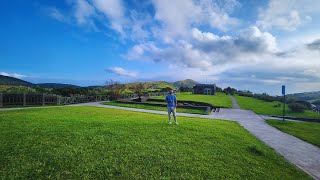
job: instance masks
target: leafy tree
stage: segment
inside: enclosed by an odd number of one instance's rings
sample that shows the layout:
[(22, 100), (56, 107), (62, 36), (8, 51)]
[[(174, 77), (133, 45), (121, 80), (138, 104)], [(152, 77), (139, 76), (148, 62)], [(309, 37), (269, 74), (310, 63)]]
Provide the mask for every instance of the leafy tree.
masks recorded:
[(217, 86), (216, 87), (216, 92), (223, 92), (222, 88), (221, 88)]
[(111, 80), (106, 81), (106, 90), (107, 88), (110, 92), (110, 99), (112, 100), (116, 100), (120, 98), (121, 94), (125, 89), (125, 85), (124, 85), (117, 81), (111, 79)]
[(193, 88), (185, 86), (183, 86), (179, 88), (180, 92), (192, 92)]
[(229, 87), (226, 88), (222, 91), (227, 94), (233, 95), (233, 94), (237, 93), (237, 90), (233, 88)]
[(141, 102), (141, 97), (143, 94), (143, 93), (145, 90), (146, 89), (144, 84), (142, 83), (138, 83), (130, 87), (130, 91), (131, 90), (136, 94), (138, 95), (138, 101)]

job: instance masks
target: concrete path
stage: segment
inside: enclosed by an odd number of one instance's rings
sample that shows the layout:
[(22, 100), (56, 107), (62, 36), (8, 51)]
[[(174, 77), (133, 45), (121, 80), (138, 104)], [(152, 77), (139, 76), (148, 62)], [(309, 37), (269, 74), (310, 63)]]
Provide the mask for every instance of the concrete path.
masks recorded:
[[(220, 119), (234, 121), (238, 122), (242, 126), (259, 139), (271, 147), (284, 157), (290, 162), (300, 168), (313, 177), (320, 180), (320, 148), (308, 143), (288, 134), (282, 132), (268, 125), (262, 117), (249, 110), (233, 109), (222, 109), (217, 113), (213, 113), (210, 115), (204, 115), (181, 113), (177, 113), (178, 116), (195, 117), (201, 118)], [(151, 110), (122, 107), (105, 105), (99, 104), (102, 102), (94, 102), (90, 103), (87, 103), (71, 105), (69, 106), (89, 106), (118, 109), (159, 114), (166, 114), (168, 112)], [(1, 110), (8, 110), (27, 109), (31, 108), (8, 108), (6, 109), (0, 109)], [(39, 108), (50, 108), (48, 107), (36, 107)]]
[[(242, 126), (259, 139), (274, 149), (280, 154), (285, 157), (288, 161), (297, 166), (316, 179), (320, 179), (320, 148), (308, 143), (288, 134), (284, 133), (273, 127), (268, 125), (262, 117), (249, 110), (233, 109), (222, 109), (217, 113), (213, 113), (210, 115), (204, 115), (181, 113), (177, 113), (178, 116), (197, 117), (201, 118), (220, 119), (234, 121), (238, 122)], [(166, 114), (168, 112), (151, 110), (122, 107), (115, 106), (103, 105), (98, 102), (88, 103), (73, 105), (74, 106), (93, 106), (98, 107), (119, 109), (126, 110), (159, 114)]]
[(234, 109), (240, 109), (240, 107), (236, 100), (233, 96), (230, 95), (231, 101), (232, 99), (232, 104)]

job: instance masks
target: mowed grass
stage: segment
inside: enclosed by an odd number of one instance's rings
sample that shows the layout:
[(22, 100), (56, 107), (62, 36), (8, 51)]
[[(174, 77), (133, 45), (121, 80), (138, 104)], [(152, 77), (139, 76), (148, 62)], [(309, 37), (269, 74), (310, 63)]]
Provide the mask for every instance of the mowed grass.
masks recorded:
[(267, 123), (272, 126), (273, 126), (282, 131), (297, 137), (308, 142), (318, 146), (320, 147), (320, 123), (308, 122), (303, 122), (283, 121), (275, 120), (269, 119), (271, 120), (267, 120)]
[(167, 115), (160, 115), (127, 111), (93, 107), (59, 107), (44, 109), (32, 109), (0, 112), (0, 179), (7, 179), (140, 179), (233, 179), (310, 179), (307, 175), (286, 161), (263, 143), (258, 140), (236, 123), (227, 121), (178, 117), (179, 125), (167, 125)]
[[(164, 111), (168, 111), (167, 107), (163, 107), (155, 105), (139, 104), (133, 104), (117, 102), (104, 102), (101, 104), (108, 105), (124, 107), (135, 108), (144, 109), (153, 110)], [(177, 107), (176, 111), (182, 113), (200, 114), (207, 114), (204, 109), (193, 109)]]
[[(178, 93), (180, 94), (176, 94), (177, 100), (186, 101), (191, 101), (208, 103), (213, 105), (214, 106), (219, 106), (229, 108), (233, 107), (232, 106), (232, 102), (230, 97), (224, 93), (217, 93), (214, 95), (205, 95), (186, 93)], [(159, 96), (157, 97), (153, 97), (153, 99), (165, 99), (165, 96)]]
[[(246, 97), (236, 95), (234, 96), (241, 108), (244, 109), (251, 110), (258, 114), (273, 115), (282, 116), (283, 114), (283, 108), (282, 103), (278, 102), (269, 102), (250, 97)], [(299, 113), (293, 112), (286, 106), (286, 116), (298, 117), (305, 118), (309, 118), (320, 119), (320, 114), (309, 110), (307, 110), (303, 113)], [(276, 105), (278, 105), (281, 104), (280, 106), (276, 107)]]

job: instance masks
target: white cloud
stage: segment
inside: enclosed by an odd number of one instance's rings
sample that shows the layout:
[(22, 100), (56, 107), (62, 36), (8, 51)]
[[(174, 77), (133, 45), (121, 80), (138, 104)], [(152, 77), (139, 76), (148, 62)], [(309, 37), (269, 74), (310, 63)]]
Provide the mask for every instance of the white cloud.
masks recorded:
[(312, 15), (319, 13), (320, 5), (320, 1), (316, 0), (303, 0), (305, 1), (299, 0), (270, 0), (267, 8), (260, 11), (259, 15), (259, 19), (257, 23), (260, 27), (267, 28), (272, 28), (274, 27), (280, 29), (289, 31), (293, 31), (305, 24), (309, 23), (312, 19)]
[(84, 24), (88, 23), (89, 20), (90, 22), (90, 17), (95, 14), (95, 11), (93, 7), (85, 0), (77, 0), (73, 3), (75, 3), (75, 16), (79, 24)]
[(70, 2), (73, 6), (74, 10), (74, 16), (76, 19), (77, 25), (78, 23), (81, 27), (82, 26), (86, 27), (95, 31), (99, 31), (92, 17), (97, 15), (96, 14), (94, 7), (86, 0), (75, 0)]
[(66, 16), (62, 14), (57, 8), (53, 7), (49, 8), (47, 10), (48, 15), (58, 21), (63, 22), (67, 22), (67, 17), (64, 17)]
[(121, 34), (121, 35), (125, 35), (124, 28), (127, 22), (124, 16), (125, 10), (121, 0), (93, 0), (93, 3), (96, 9), (100, 12), (106, 17), (110, 20), (110, 27), (114, 30)]
[(238, 24), (240, 22), (236, 18), (230, 17), (227, 12), (231, 10), (236, 7), (236, 0), (230, 0), (229, 6), (227, 5), (229, 1), (225, 1), (220, 7), (215, 1), (203, 0), (198, 1), (188, 0), (177, 0), (173, 1), (169, 0), (152, 0), (153, 4), (155, 8), (155, 19), (159, 21), (162, 26), (160, 29), (156, 28), (153, 33), (157, 36), (161, 36), (164, 41), (169, 43), (174, 41), (174, 36), (187, 36), (190, 29), (195, 26), (206, 25), (224, 31)]
[(276, 40), (270, 33), (261, 31), (256, 27), (251, 27), (239, 33), (241, 34), (235, 37), (225, 36), (221, 36), (221, 37), (210, 32), (201, 32), (198, 28), (193, 28), (191, 33), (193, 37), (189, 40), (178, 40), (173, 44), (164, 48), (157, 47), (154, 43), (143, 43), (133, 46), (128, 52), (125, 57), (129, 59), (136, 59), (138, 60), (143, 59), (152, 60), (156, 62), (165, 62), (171, 64), (179, 64), (189, 68), (200, 68), (206, 70), (211, 69), (219, 65), (237, 63), (245, 63), (259, 61), (263, 55), (270, 55), (278, 51)]
[(12, 73), (0, 72), (0, 75), (12, 77), (21, 79), (20, 78), (28, 77), (25, 75), (24, 75), (16, 73)]
[(121, 67), (110, 67), (112, 68), (108, 68), (107, 71), (115, 74), (120, 76), (124, 76), (133, 78), (137, 77), (137, 73), (135, 72), (130, 71), (125, 69)]

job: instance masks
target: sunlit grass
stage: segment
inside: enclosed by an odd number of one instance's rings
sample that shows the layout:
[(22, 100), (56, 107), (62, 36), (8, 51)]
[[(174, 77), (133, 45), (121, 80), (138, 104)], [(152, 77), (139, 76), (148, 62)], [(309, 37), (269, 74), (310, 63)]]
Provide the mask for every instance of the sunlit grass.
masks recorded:
[[(179, 93), (181, 94), (176, 94), (177, 100), (186, 101), (191, 101), (208, 103), (213, 105), (214, 106), (218, 106), (230, 108), (232, 107), (232, 102), (229, 96), (224, 93), (216, 93), (216, 95), (205, 95), (186, 93)], [(164, 96), (160, 96), (156, 97), (152, 97), (155, 99), (163, 99), (166, 97)]]
[(308, 122), (299, 122), (287, 121), (271, 120), (267, 120), (267, 123), (277, 128), (282, 131), (295, 136), (301, 139), (318, 146), (320, 147), (320, 123)]
[[(247, 97), (235, 95), (234, 97), (235, 97), (238, 103), (242, 109), (252, 110), (253, 111), (258, 114), (273, 115), (282, 116), (283, 114), (283, 107), (281, 102), (269, 102), (250, 97)], [(305, 118), (316, 118), (320, 119), (320, 114), (312, 111), (308, 110), (302, 113), (298, 113), (290, 111), (288, 107), (286, 105), (286, 116), (300, 117)]]
[(286, 161), (263, 143), (259, 141), (235, 122), (182, 117), (178, 117), (179, 125), (167, 125), (167, 115), (160, 115), (94, 107), (59, 107), (47, 109), (32, 109), (0, 112), (0, 179), (138, 179), (255, 179), (309, 179), (307, 175)]

